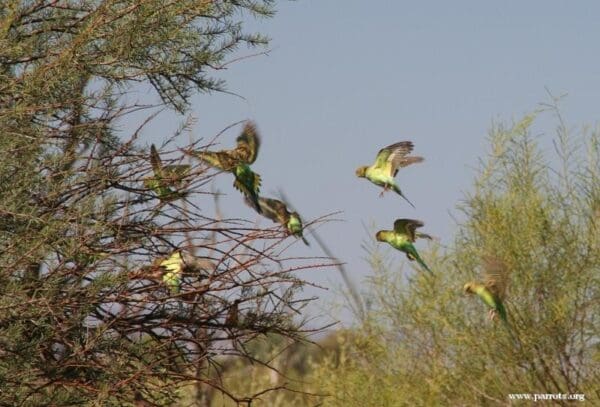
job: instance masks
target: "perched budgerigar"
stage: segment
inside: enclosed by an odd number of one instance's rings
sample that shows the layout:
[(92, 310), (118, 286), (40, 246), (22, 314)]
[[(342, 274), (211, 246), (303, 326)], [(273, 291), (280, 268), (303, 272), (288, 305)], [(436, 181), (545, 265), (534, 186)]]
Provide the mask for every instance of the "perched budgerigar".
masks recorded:
[(494, 257), (488, 256), (483, 258), (484, 277), (485, 283), (470, 282), (464, 285), (464, 292), (478, 295), (482, 300), (490, 309), (490, 319), (498, 316), (505, 322), (507, 322), (507, 313), (503, 303), (506, 292), (507, 280), (507, 267), (503, 262)]
[(158, 152), (154, 144), (151, 144), (150, 159), (153, 171), (153, 175), (144, 179), (144, 186), (154, 192), (161, 201), (172, 201), (183, 197), (187, 194), (183, 192), (171, 189), (171, 187), (179, 187), (183, 178), (190, 169), (190, 165), (171, 165), (163, 166)]
[(362, 166), (356, 169), (356, 176), (366, 178), (373, 183), (384, 188), (380, 195), (383, 196), (384, 192), (391, 189), (401, 196), (412, 206), (414, 206), (402, 193), (400, 189), (395, 182), (395, 177), (399, 169), (406, 166), (424, 161), (423, 157), (415, 156), (407, 156), (413, 149), (413, 143), (410, 141), (403, 141), (387, 146), (379, 151), (374, 164), (370, 166)]
[(168, 287), (172, 294), (176, 294), (180, 292), (183, 273), (184, 264), (182, 256), (180, 251), (178, 249), (165, 259), (161, 260), (158, 265), (165, 270), (162, 279), (166, 286)]
[(423, 233), (416, 232), (416, 229), (421, 227), (425, 224), (419, 220), (407, 219), (397, 219), (394, 223), (394, 231), (384, 230), (378, 231), (376, 234), (376, 240), (382, 242), (387, 242), (393, 247), (405, 253), (408, 259), (412, 261), (415, 260), (426, 270), (430, 272), (432, 271), (421, 258), (413, 244), (417, 237), (431, 239), (431, 236)]
[(258, 201), (261, 179), (259, 175), (251, 170), (250, 165), (256, 160), (260, 145), (260, 140), (255, 125), (251, 122), (247, 122), (241, 134), (236, 139), (237, 145), (234, 149), (218, 151), (193, 151), (187, 153), (196, 157), (212, 166), (222, 170), (231, 172), (235, 175), (234, 187), (239, 190), (250, 199), (255, 209), (260, 213), (261, 211)]
[[(297, 212), (289, 210), (285, 203), (279, 200), (271, 198), (265, 198), (261, 197), (258, 202), (262, 212), (261, 214), (274, 222), (279, 223), (285, 227), (288, 233), (302, 239), (305, 244), (309, 245), (308, 241), (303, 236), (303, 226), (301, 218)], [(251, 204), (248, 199), (247, 198), (247, 203)]]
[(171, 253), (168, 257), (159, 258), (153, 263), (163, 270), (162, 277), (162, 282), (168, 287), (172, 294), (176, 294), (180, 292), (182, 280), (184, 274), (193, 274), (206, 277), (214, 268), (214, 264), (209, 260), (202, 258), (196, 258), (186, 252), (184, 254), (179, 248)]

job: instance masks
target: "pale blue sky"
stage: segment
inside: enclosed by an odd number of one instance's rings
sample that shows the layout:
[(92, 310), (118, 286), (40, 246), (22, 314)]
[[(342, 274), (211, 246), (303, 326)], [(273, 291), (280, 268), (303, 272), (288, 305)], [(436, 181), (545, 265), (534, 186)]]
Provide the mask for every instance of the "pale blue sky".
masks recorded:
[[(270, 55), (243, 60), (218, 73), (228, 81), (228, 89), (245, 97), (247, 101), (224, 94), (200, 95), (194, 99), (192, 112), (198, 119), (193, 136), (210, 138), (230, 123), (248, 118), (256, 121), (262, 136), (262, 150), (253, 168), (263, 176), (263, 195), (270, 195), (283, 186), (292, 203), (306, 220), (340, 209), (343, 221), (325, 225), (319, 231), (359, 283), (368, 271), (360, 243), (366, 238), (362, 223), (373, 223), (387, 229), (397, 217), (417, 218), (426, 222), (425, 230), (441, 238), (442, 245), (450, 245), (456, 226), (450, 215), (465, 192), (470, 189), (478, 157), (485, 153), (485, 137), (492, 120), (518, 118), (548, 99), (545, 86), (555, 94), (569, 93), (562, 106), (568, 122), (575, 125), (594, 124), (600, 116), (600, 1), (513, 1), (509, 2), (467, 1), (438, 2), (305, 0), (279, 3), (277, 16), (270, 20), (249, 21), (246, 26), (271, 36)], [(354, 176), (355, 167), (371, 163), (380, 147), (402, 140), (413, 140), (416, 154), (424, 156), (427, 161), (399, 172), (398, 180), (404, 192), (416, 206), (416, 210), (391, 193), (380, 199), (377, 187)], [(216, 186), (227, 195), (222, 201), (226, 215), (255, 218), (254, 212), (243, 204), (240, 194), (231, 187), (231, 176), (220, 176)], [(341, 283), (336, 271), (305, 273), (305, 278), (331, 286)], [(159, 140), (160, 132), (172, 128), (173, 121), (164, 120), (154, 127), (157, 133), (148, 136), (148, 142)], [(300, 242), (291, 250), (302, 255), (322, 255), (315, 244), (306, 250)], [(219, 139), (224, 149), (233, 146), (238, 127)], [(406, 262), (405, 256), (398, 253), (397, 262)]]

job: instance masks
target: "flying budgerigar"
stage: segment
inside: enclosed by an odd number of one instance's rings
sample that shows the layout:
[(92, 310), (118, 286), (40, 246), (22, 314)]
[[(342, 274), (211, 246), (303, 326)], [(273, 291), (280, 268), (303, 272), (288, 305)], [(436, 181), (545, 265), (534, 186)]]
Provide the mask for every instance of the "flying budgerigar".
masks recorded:
[(503, 303), (505, 299), (508, 276), (508, 270), (505, 263), (495, 257), (489, 256), (485, 256), (483, 260), (484, 277), (485, 279), (484, 283), (470, 282), (464, 285), (464, 292), (478, 295), (482, 300), (490, 309), (490, 318), (492, 319), (497, 315), (505, 322), (507, 322), (507, 313)]
[(426, 270), (430, 272), (432, 271), (422, 260), (413, 244), (417, 238), (423, 238), (432, 239), (432, 236), (422, 233), (416, 232), (416, 229), (421, 227), (425, 224), (419, 220), (407, 219), (397, 219), (394, 223), (394, 231), (384, 230), (378, 231), (376, 234), (376, 240), (382, 242), (386, 242), (396, 249), (405, 253), (408, 259), (412, 261), (415, 260)]
[[(285, 203), (277, 199), (260, 197), (258, 201), (263, 215), (274, 222), (279, 223), (285, 227), (288, 233), (302, 239), (305, 244), (309, 245), (308, 241), (303, 236), (303, 226), (301, 218), (297, 212), (289, 210)], [(251, 204), (251, 202), (247, 199), (247, 203)]]
[(196, 151), (186, 152), (211, 165), (222, 170), (231, 172), (235, 175), (234, 187), (239, 190), (250, 199), (255, 209), (260, 213), (261, 209), (258, 201), (261, 179), (259, 175), (250, 169), (250, 164), (254, 163), (257, 157), (260, 145), (260, 139), (255, 126), (253, 122), (247, 121), (242, 132), (236, 139), (237, 145), (234, 149), (217, 151)]
[(150, 160), (154, 174), (144, 179), (144, 184), (145, 188), (151, 189), (161, 201), (172, 201), (184, 197), (187, 193), (171, 189), (171, 187), (180, 188), (183, 177), (190, 171), (190, 165), (171, 165), (163, 166), (162, 161), (154, 144), (152, 144), (150, 151)]
[(413, 143), (410, 141), (404, 141), (395, 143), (381, 149), (378, 153), (374, 164), (370, 166), (362, 166), (356, 169), (356, 175), (367, 179), (377, 185), (383, 187), (383, 191), (380, 194), (381, 197), (389, 188), (393, 190), (407, 201), (414, 209), (414, 206), (402, 193), (400, 189), (395, 182), (395, 177), (399, 169), (415, 163), (423, 162), (424, 158), (417, 156), (407, 156), (413, 149)]

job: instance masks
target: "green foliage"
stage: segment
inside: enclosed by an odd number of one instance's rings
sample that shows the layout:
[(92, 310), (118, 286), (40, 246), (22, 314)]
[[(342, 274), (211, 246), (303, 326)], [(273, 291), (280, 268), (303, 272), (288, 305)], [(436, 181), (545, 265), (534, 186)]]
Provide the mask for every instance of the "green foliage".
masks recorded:
[[(555, 144), (556, 157), (543, 150), (531, 131), (537, 115), (530, 115), (510, 126), (496, 125), (490, 131), (491, 151), (481, 165), (473, 190), (459, 207), (464, 215), (454, 245), (441, 254), (436, 246), (425, 258), (435, 272), (432, 276), (415, 271), (406, 276), (390, 265), (389, 257), (374, 246), (370, 250), (374, 273), (369, 282), (370, 317), (356, 331), (356, 336), (343, 346), (341, 356), (331, 357), (327, 363), (316, 366), (312, 381), (321, 384), (318, 389), (333, 396), (324, 400), (324, 405), (354, 406), (411, 405), (506, 405), (510, 393), (584, 393), (587, 401), (599, 399), (600, 369), (598, 358), (600, 295), (600, 139), (597, 132), (586, 132), (580, 139), (569, 135), (556, 108), (550, 107), (559, 122)], [(475, 297), (464, 294), (462, 287), (467, 281), (484, 279), (484, 256), (493, 255), (506, 264), (508, 272), (505, 303), (509, 323), (489, 319), (484, 304)]]
[[(267, 335), (256, 338), (246, 344), (246, 349), (252, 357), (248, 359), (233, 358), (224, 356), (217, 360), (210, 380), (216, 388), (220, 386), (234, 393), (235, 397), (229, 397), (215, 390), (205, 392), (203, 403), (208, 406), (229, 406), (234, 407), (240, 405), (235, 399), (247, 402), (241, 395), (254, 395), (251, 405), (266, 406), (307, 406), (317, 405), (324, 395), (318, 391), (320, 384), (311, 382), (310, 376), (314, 366), (325, 362), (325, 355), (336, 355), (346, 335), (344, 331), (337, 331), (319, 340), (318, 345), (303, 341), (291, 341), (279, 335)], [(192, 402), (196, 390), (189, 388), (181, 401), (184, 406)]]

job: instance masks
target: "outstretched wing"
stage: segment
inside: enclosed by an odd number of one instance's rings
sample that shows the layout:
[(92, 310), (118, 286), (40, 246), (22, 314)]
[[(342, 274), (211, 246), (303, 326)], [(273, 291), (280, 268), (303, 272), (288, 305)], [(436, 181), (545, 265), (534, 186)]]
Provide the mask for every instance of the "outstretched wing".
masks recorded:
[(392, 161), (390, 171), (394, 177), (396, 176), (399, 168), (402, 168), (412, 164), (423, 162), (425, 158), (418, 156), (396, 156)]
[(388, 175), (393, 175), (398, 165), (394, 169), (394, 162), (398, 163), (413, 150), (413, 143), (410, 141), (403, 141), (401, 142), (395, 143), (381, 149), (378, 153), (376, 158), (375, 165), (378, 169), (384, 170)]
[(502, 260), (494, 256), (487, 255), (482, 258), (483, 262), (485, 285), (491, 292), (501, 300), (505, 298), (508, 281), (508, 268)]
[(192, 151), (187, 153), (203, 161), (211, 166), (227, 171), (232, 171), (237, 164), (237, 159), (233, 155), (233, 151), (226, 150), (222, 151)]
[(411, 219), (397, 219), (394, 223), (394, 232), (406, 235), (410, 242), (414, 242), (416, 238), (415, 230), (420, 227), (421, 227), (425, 224), (419, 220)]
[(190, 165), (184, 164), (178, 164), (174, 165), (168, 165), (163, 167), (163, 174), (165, 178), (180, 178), (186, 175), (190, 169)]
[(426, 239), (433, 240), (433, 237), (430, 235), (425, 233), (417, 232), (416, 231), (415, 235), (417, 238), (421, 238)]
[(205, 162), (214, 167), (227, 171), (232, 171), (237, 166), (241, 164), (252, 164), (256, 159), (260, 145), (260, 140), (254, 123), (248, 121), (245, 126), (242, 132), (237, 138), (237, 147), (231, 150), (213, 151), (184, 151), (185, 154), (193, 156)]
[(256, 160), (260, 144), (260, 139), (254, 123), (248, 120), (240, 136), (236, 140), (237, 142), (237, 146), (234, 152), (235, 157), (246, 164), (252, 164)]

